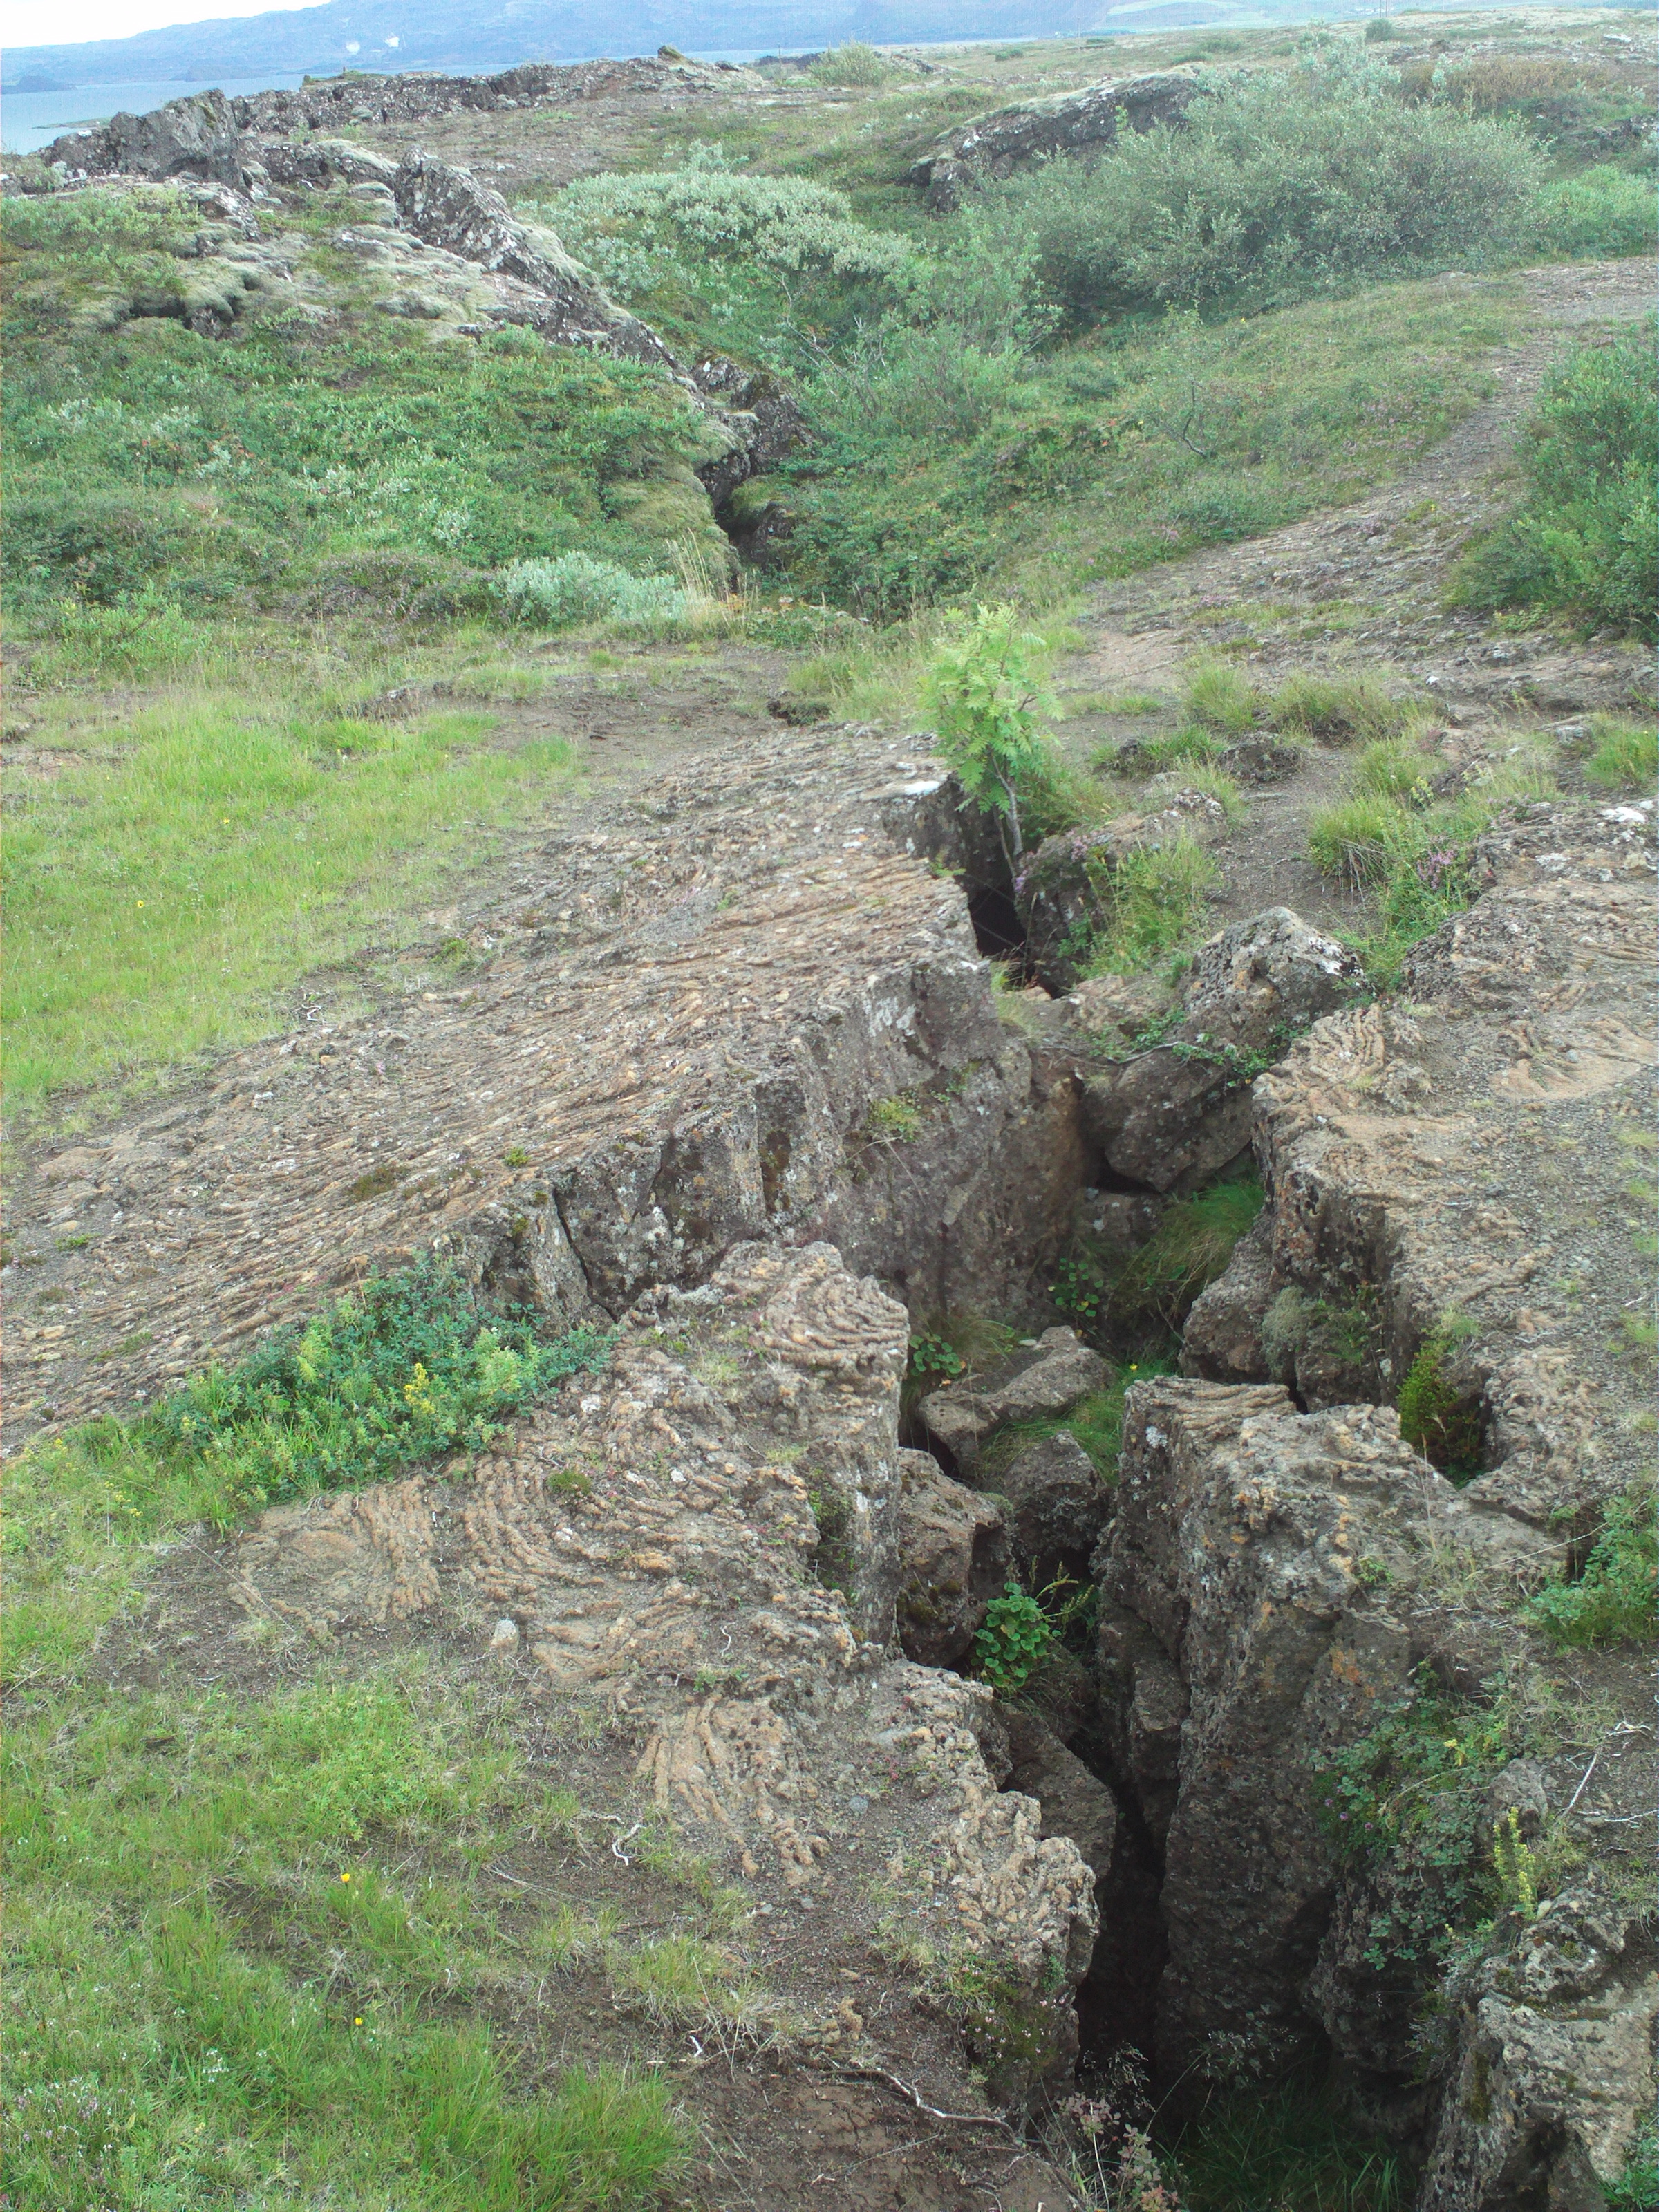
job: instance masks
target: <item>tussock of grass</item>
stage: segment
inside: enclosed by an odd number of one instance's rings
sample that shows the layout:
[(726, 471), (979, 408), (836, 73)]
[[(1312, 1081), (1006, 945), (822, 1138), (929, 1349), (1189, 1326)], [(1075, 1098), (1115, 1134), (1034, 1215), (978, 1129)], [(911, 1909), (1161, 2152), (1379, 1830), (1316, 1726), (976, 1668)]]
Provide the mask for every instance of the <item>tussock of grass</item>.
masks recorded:
[(1107, 919), (1095, 938), (1088, 964), (1089, 974), (1137, 973), (1192, 940), (1203, 915), (1205, 894), (1215, 878), (1215, 862), (1193, 839), (1182, 836), (1161, 847), (1139, 848), (1126, 854), (1101, 888)]
[(1425, 804), (1431, 793), (1430, 764), (1421, 751), (1407, 741), (1383, 738), (1368, 743), (1357, 759), (1348, 784), (1357, 794), (1385, 799), (1410, 807)]
[(1171, 1330), (1178, 1328), (1198, 1295), (1225, 1270), (1237, 1242), (1253, 1225), (1266, 1200), (1261, 1184), (1252, 1176), (1221, 1182), (1167, 1207), (1152, 1239), (1131, 1256), (1117, 1275), (1103, 1303), (1103, 1312), (1115, 1325), (1133, 1329), (1151, 1322)]
[(1380, 884), (1399, 866), (1412, 864), (1427, 847), (1424, 829), (1389, 795), (1375, 789), (1360, 792), (1316, 813), (1309, 826), (1309, 853), (1319, 868), (1358, 887)]
[(1229, 736), (1238, 735), (1254, 726), (1261, 702), (1256, 689), (1237, 668), (1224, 661), (1205, 665), (1194, 672), (1186, 685), (1185, 698), (1188, 710), (1196, 722)]
[(1267, 711), (1275, 726), (1333, 742), (1370, 741), (1395, 736), (1407, 720), (1405, 705), (1393, 699), (1376, 678), (1363, 675), (1335, 678), (1297, 672), (1277, 689), (1267, 702)]
[(1194, 2212), (1240, 2212), (1240, 2207), (1272, 2205), (1277, 2212), (1402, 2212), (1409, 2199), (1408, 2177), (1395, 2157), (1354, 2126), (1335, 2091), (1316, 2084), (1292, 2083), (1273, 2087), (1257, 2086), (1218, 2091), (1170, 2148), (1182, 2203)]
[(231, 1046), (256, 1033), (275, 994), (301, 973), (358, 941), (366, 925), (415, 893), (460, 854), (476, 855), (480, 832), (568, 776), (573, 756), (557, 738), (501, 751), (483, 744), (489, 726), (478, 717), (448, 713), (401, 724), (253, 703), (246, 693), (183, 693), (141, 712), (121, 728), (119, 750), (68, 765), (9, 811), (5, 906), (9, 942), (5, 988), (8, 1082), (13, 1102), (26, 1106), (58, 1085), (106, 1083), (152, 1065)]

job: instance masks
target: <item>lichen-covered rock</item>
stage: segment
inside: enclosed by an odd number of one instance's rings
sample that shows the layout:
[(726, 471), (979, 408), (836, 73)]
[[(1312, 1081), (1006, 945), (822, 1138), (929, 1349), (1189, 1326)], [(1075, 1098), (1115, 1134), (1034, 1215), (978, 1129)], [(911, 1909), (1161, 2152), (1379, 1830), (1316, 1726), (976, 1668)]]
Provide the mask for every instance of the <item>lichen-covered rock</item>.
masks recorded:
[(999, 1492), (1007, 1501), (1009, 1533), (1015, 1558), (1029, 1588), (1043, 1589), (1061, 1571), (1080, 1580), (1087, 1573), (1089, 1558), (1112, 1510), (1110, 1495), (1090, 1455), (1067, 1431), (1064, 1430), (1020, 1451), (995, 1478)]
[[(1363, 1735), (1407, 1685), (1422, 1653), (1411, 1596), (1437, 1544), (1507, 1541), (1401, 1441), (1394, 1413), (1364, 1406), (1301, 1415), (1283, 1389), (1163, 1379), (1133, 1387), (1127, 1400), (1116, 1513), (1101, 1558), (1103, 1682), (1118, 1685), (1114, 1732), (1126, 1777), (1147, 1777), (1142, 1817), (1154, 1828), (1168, 1808), (1162, 1909), (1170, 1948), (1158, 1998), (1158, 2059), (1170, 2075), (1203, 2063), (1217, 2038), (1233, 2039), (1279, 2066), (1316, 2050), (1321, 2037), (1303, 1996), (1338, 1889), (1334, 1860), (1319, 1820), (1315, 1778), (1319, 1759)], [(1151, 1632), (1190, 1704), (1179, 1721), (1180, 1692), (1154, 1663), (1142, 1632)], [(1168, 1760), (1179, 1729), (1174, 1805), (1169, 1808)]]
[(1448, 1992), (1455, 2033), (1452, 2066), (1419, 2202), (1421, 2212), (1503, 2212), (1534, 2205), (1564, 2212), (1601, 2212), (1626, 2166), (1644, 2113), (1651, 2113), (1655, 2094), (1654, 2032), (1659, 2008), (1659, 1972), (1652, 1911), (1570, 1893), (1552, 1899), (1502, 1948), (1456, 1974)]
[(48, 164), (63, 161), (71, 171), (161, 179), (185, 175), (239, 186), (246, 180), (240, 131), (230, 103), (221, 91), (215, 89), (185, 95), (142, 116), (122, 111), (91, 131), (65, 134), (43, 149), (41, 159)]
[[(1288, 1286), (1365, 1333), (1376, 1395), (1395, 1395), (1421, 1356), (1418, 1383), (1477, 1435), (1480, 1472), (1468, 1495), (1540, 1528), (1561, 1514), (1589, 1527), (1601, 1501), (1644, 1475), (1636, 1399), (1646, 1393), (1607, 1322), (1650, 1288), (1626, 1200), (1630, 1138), (1651, 1122), (1654, 1053), (1650, 980), (1655, 923), (1653, 801), (1626, 806), (1528, 806), (1478, 843), (1473, 866), (1490, 888), (1414, 952), (1400, 1000), (1335, 1013), (1318, 1022), (1255, 1087), (1254, 1145), (1272, 1196), (1270, 1300)], [(1259, 1298), (1253, 1255), (1210, 1293), (1218, 1305)], [(1570, 1218), (1553, 1197), (1568, 1154), (1575, 1188)], [(1587, 1279), (1596, 1283), (1596, 1304), (1578, 1294)]]
[(1122, 131), (1143, 131), (1156, 125), (1177, 123), (1200, 88), (1192, 77), (1164, 71), (1113, 81), (1001, 109), (952, 131), (907, 173), (908, 180), (925, 188), (927, 205), (941, 212), (956, 207), (969, 185), (988, 177), (1007, 175), (1018, 164), (1067, 151), (1112, 143)]
[(907, 1450), (901, 1454), (902, 1481), (898, 1535), (901, 1579), (897, 1607), (898, 1634), (907, 1656), (927, 1666), (951, 1666), (969, 1657), (991, 1600), (1002, 1591), (1012, 1563), (1001, 1503), (951, 1480), (929, 1454)]
[(1037, 1343), (994, 1366), (984, 1375), (950, 1385), (922, 1400), (916, 1412), (927, 1433), (960, 1475), (971, 1481), (983, 1444), (1000, 1429), (1013, 1422), (1065, 1414), (1082, 1399), (1103, 1389), (1109, 1378), (1104, 1362), (1066, 1326), (1047, 1329)]
[(1115, 1171), (1161, 1190), (1202, 1181), (1248, 1146), (1252, 1127), (1251, 1084), (1313, 1020), (1353, 1000), (1364, 981), (1356, 957), (1335, 940), (1316, 931), (1289, 909), (1279, 907), (1232, 926), (1203, 945), (1194, 958), (1178, 1019), (1156, 1044), (1093, 1076), (1085, 1090), (1085, 1124)]

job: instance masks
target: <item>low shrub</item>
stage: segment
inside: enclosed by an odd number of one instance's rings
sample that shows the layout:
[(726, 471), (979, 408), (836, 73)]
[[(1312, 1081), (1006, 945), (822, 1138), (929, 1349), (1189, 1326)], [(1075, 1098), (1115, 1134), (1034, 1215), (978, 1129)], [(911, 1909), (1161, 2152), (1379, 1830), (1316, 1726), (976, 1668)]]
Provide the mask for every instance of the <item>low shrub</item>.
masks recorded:
[(517, 561), (499, 572), (493, 583), (495, 597), (514, 620), (555, 630), (596, 622), (635, 626), (672, 620), (684, 611), (686, 596), (679, 583), (666, 575), (636, 577), (614, 562), (572, 551), (551, 560)]
[(1554, 252), (1576, 257), (1635, 255), (1653, 251), (1659, 234), (1659, 197), (1651, 177), (1637, 177), (1605, 165), (1599, 165), (1551, 185), (1543, 197), (1540, 227), (1544, 242)]
[(1651, 721), (1640, 722), (1611, 715), (1596, 715), (1589, 723), (1593, 748), (1584, 764), (1584, 774), (1589, 780), (1606, 788), (1651, 793), (1659, 776), (1659, 728)]
[(971, 622), (960, 626), (938, 646), (923, 681), (926, 704), (937, 722), (940, 751), (957, 770), (971, 799), (996, 818), (1010, 866), (1017, 864), (1025, 847), (1020, 811), (1035, 788), (1052, 778), (1051, 747), (1041, 725), (1054, 706), (1037, 673), (1043, 641), (1035, 634), (1019, 629), (1012, 607), (979, 608)]
[(1401, 1437), (1421, 1450), (1434, 1466), (1455, 1480), (1468, 1480), (1479, 1471), (1483, 1439), (1483, 1422), (1479, 1395), (1455, 1381), (1449, 1371), (1458, 1345), (1471, 1334), (1469, 1324), (1460, 1316), (1449, 1316), (1424, 1340), (1400, 1386), (1397, 1400)]
[(1325, 55), (1296, 71), (1239, 74), (1190, 106), (1183, 126), (1124, 137), (1093, 166), (1062, 157), (1003, 188), (1011, 208), (1037, 235), (1045, 283), (1076, 318), (1092, 316), (1118, 301), (1206, 301), (1253, 293), (1275, 295), (1350, 283), (1364, 275), (1481, 266), (1521, 248), (1535, 226), (1546, 161), (1516, 128), (1442, 105), (1402, 106), (1390, 75), (1362, 58)]
[(1036, 1598), (1022, 1589), (1017, 1582), (1009, 1581), (1003, 1595), (989, 1602), (985, 1625), (975, 1636), (975, 1657), (979, 1671), (994, 1688), (1007, 1695), (1019, 1691), (1045, 1655), (1054, 1638), (1054, 1626)]
[(1576, 347), (1547, 384), (1528, 425), (1523, 458), (1529, 490), (1517, 514), (1466, 557), (1454, 582), (1455, 594), (1467, 604), (1532, 605), (1564, 611), (1587, 628), (1602, 625), (1651, 637), (1659, 621), (1659, 511), (1654, 483), (1659, 468), (1659, 396), (1654, 365), (1655, 325), (1651, 319), (1606, 341), (1589, 340)]
[(891, 66), (878, 51), (861, 40), (849, 40), (820, 54), (808, 67), (807, 74), (825, 87), (852, 88), (874, 88), (885, 82), (892, 73)]
[(1654, 1498), (1650, 1492), (1635, 1490), (1607, 1506), (1601, 1531), (1577, 1580), (1554, 1580), (1527, 1604), (1524, 1618), (1559, 1646), (1570, 1647), (1616, 1644), (1650, 1644), (1659, 1628), (1659, 1601), (1655, 1577), (1659, 1574), (1659, 1534), (1656, 1530)]

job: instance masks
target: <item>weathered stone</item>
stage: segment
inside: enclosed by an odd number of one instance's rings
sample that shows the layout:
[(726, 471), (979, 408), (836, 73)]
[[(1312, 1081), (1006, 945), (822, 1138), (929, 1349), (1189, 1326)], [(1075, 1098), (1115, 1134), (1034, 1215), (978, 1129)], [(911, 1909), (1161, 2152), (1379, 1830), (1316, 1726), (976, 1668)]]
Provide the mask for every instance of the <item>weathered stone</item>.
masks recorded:
[(952, 1666), (969, 1657), (991, 1600), (1000, 1594), (1010, 1571), (1010, 1547), (1000, 1502), (951, 1480), (929, 1454), (906, 1450), (900, 1455), (902, 1487), (897, 1540), (901, 1578), (897, 1605), (898, 1632), (906, 1656), (923, 1665)]
[(1038, 1801), (1042, 1835), (1070, 1838), (1097, 1880), (1106, 1872), (1111, 1859), (1117, 1814), (1112, 1794), (1040, 1719), (1015, 1705), (1006, 1714), (1012, 1760), (1008, 1786)]
[(1109, 1378), (1105, 1364), (1069, 1328), (1057, 1327), (1046, 1330), (1037, 1344), (991, 1369), (985, 1376), (948, 1386), (921, 1401), (916, 1413), (930, 1436), (961, 1475), (970, 1480), (984, 1443), (999, 1429), (1012, 1422), (1064, 1414), (1083, 1398), (1103, 1389)]
[(1319, 1759), (1363, 1735), (1388, 1702), (1401, 1694), (1421, 1654), (1410, 1598), (1435, 1546), (1456, 1541), (1477, 1549), (1503, 1531), (1476, 1513), (1401, 1439), (1395, 1414), (1366, 1406), (1303, 1416), (1281, 1389), (1168, 1380), (1134, 1386), (1128, 1396), (1116, 1514), (1101, 1561), (1103, 1675), (1118, 1685), (1114, 1733), (1123, 1771), (1153, 1784), (1142, 1807), (1150, 1828), (1162, 1817), (1180, 1700), (1139, 1632), (1151, 1631), (1191, 1701), (1179, 1731), (1176, 1798), (1167, 1829), (1162, 1907), (1170, 1947), (1157, 2004), (1158, 2062), (1172, 2074), (1199, 2063), (1214, 2037), (1237, 2038), (1276, 2065), (1314, 2051), (1320, 2038), (1303, 1996), (1337, 1892), (1336, 1868), (1317, 1819), (1314, 1778)]
[(1086, 1574), (1089, 1558), (1111, 1511), (1110, 1495), (1089, 1455), (1068, 1431), (1063, 1430), (1020, 1452), (996, 1477), (998, 1490), (1009, 1504), (1008, 1526), (1014, 1554), (1029, 1587), (1042, 1589), (1062, 1571), (1079, 1580)]
[(1601, 2212), (1633, 2148), (1636, 2131), (1655, 2097), (1654, 2033), (1659, 1998), (1652, 1914), (1577, 1893), (1553, 1898), (1500, 1949), (1456, 1973), (1447, 1993), (1455, 2023), (1455, 2056), (1419, 2202), (1421, 2212), (1509, 2212), (1521, 2205), (1564, 2212)]
[(1506, 1829), (1513, 1814), (1516, 1832), (1522, 1841), (1532, 1841), (1540, 1833), (1548, 1813), (1547, 1779), (1542, 1766), (1533, 1759), (1519, 1759), (1510, 1761), (1496, 1778), (1488, 1794), (1485, 1812), (1487, 1835), (1501, 1828)]
[(1276, 908), (1230, 927), (1206, 944), (1195, 956), (1178, 1020), (1158, 1044), (1094, 1077), (1085, 1087), (1086, 1125), (1115, 1171), (1163, 1190), (1205, 1180), (1249, 1144), (1252, 1123), (1250, 1085), (1314, 1019), (1352, 1000), (1364, 983), (1363, 970), (1351, 951), (1311, 928), (1288, 908)]
[(925, 187), (927, 205), (942, 212), (957, 206), (964, 190), (983, 179), (1007, 175), (1017, 165), (1060, 153), (1111, 144), (1123, 130), (1136, 131), (1179, 122), (1200, 88), (1191, 77), (1165, 71), (1114, 81), (1002, 109), (953, 130), (907, 173), (908, 181)]
[(71, 170), (94, 174), (116, 173), (158, 179), (187, 175), (239, 187), (246, 180), (240, 135), (230, 102), (216, 89), (187, 95), (141, 116), (121, 111), (94, 130), (61, 136), (43, 150), (41, 159), (48, 164), (62, 161)]
[[(1451, 1324), (1434, 1358), (1448, 1397), (1479, 1431), (1480, 1473), (1466, 1494), (1542, 1529), (1562, 1512), (1588, 1529), (1602, 1500), (1644, 1476), (1634, 1422), (1596, 1415), (1634, 1401), (1600, 1318), (1648, 1291), (1632, 1247), (1616, 1228), (1626, 1177), (1621, 1131), (1651, 1117), (1652, 1048), (1649, 978), (1655, 927), (1653, 801), (1626, 806), (1528, 806), (1477, 843), (1473, 866), (1490, 888), (1414, 952), (1400, 1000), (1322, 1018), (1255, 1086), (1254, 1143), (1272, 1197), (1273, 1295), (1290, 1285), (1339, 1316), (1364, 1316), (1376, 1373), (1366, 1395), (1395, 1395), (1420, 1351)], [(1540, 1224), (1536, 1207), (1570, 1151), (1577, 1187), (1571, 1237)], [(1593, 1273), (1604, 1304), (1592, 1312), (1570, 1290), (1581, 1273)], [(1235, 1295), (1224, 1277), (1217, 1301)]]
[(1137, 1807), (1155, 1847), (1163, 1850), (1178, 1796), (1182, 1731), (1191, 1705), (1188, 1692), (1178, 1669), (1151, 1628), (1125, 1607), (1103, 1597), (1098, 1620), (1098, 1662), (1101, 1698), (1113, 1769), (1133, 1790)]
[[(388, 1626), (509, 1654), (559, 1696), (636, 1745), (638, 1798), (769, 1902), (798, 1898), (874, 1919), (894, 1908), (969, 1942), (982, 1980), (963, 2022), (967, 2047), (1000, 2096), (1018, 2106), (1066, 2072), (1077, 2051), (1073, 1991), (1089, 1963), (1096, 1926), (1093, 1870), (1038, 1799), (999, 1787), (1012, 1766), (1003, 1712), (986, 1686), (888, 1656), (902, 1529), (897, 1417), (908, 1322), (876, 1283), (851, 1277), (833, 1249), (742, 1246), (696, 1291), (653, 1292), (625, 1317), (611, 1363), (504, 1431), (462, 1480), (433, 1474), (264, 1514), (240, 1535), (211, 1602), (319, 1639)], [(1094, 1839), (1104, 1810), (1062, 1753), (1030, 1768), (1053, 1808), (1064, 1800)], [(994, 1528), (996, 1508), (934, 1474), (928, 1481), (981, 1528)], [(848, 1777), (883, 1776), (880, 1791), (848, 1793)], [(889, 1868), (878, 1890), (863, 1870)]]
[(1269, 1368), (1261, 1338), (1262, 1322), (1273, 1299), (1271, 1217), (1264, 1212), (1236, 1246), (1226, 1271), (1200, 1295), (1188, 1313), (1182, 1334), (1180, 1368), (1184, 1376), (1227, 1383), (1260, 1382), (1285, 1379)]

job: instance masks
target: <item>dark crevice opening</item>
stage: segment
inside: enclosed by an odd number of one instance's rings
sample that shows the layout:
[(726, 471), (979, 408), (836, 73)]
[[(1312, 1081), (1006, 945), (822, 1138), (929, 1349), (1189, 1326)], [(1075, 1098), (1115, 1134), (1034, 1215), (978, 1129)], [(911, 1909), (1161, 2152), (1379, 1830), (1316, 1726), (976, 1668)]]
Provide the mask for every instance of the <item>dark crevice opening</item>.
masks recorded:
[(1027, 932), (1009, 892), (995, 887), (985, 887), (969, 892), (969, 910), (978, 951), (988, 957), (1003, 959), (1013, 954), (1024, 955)]

